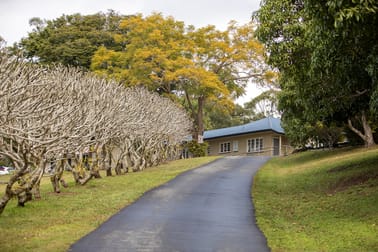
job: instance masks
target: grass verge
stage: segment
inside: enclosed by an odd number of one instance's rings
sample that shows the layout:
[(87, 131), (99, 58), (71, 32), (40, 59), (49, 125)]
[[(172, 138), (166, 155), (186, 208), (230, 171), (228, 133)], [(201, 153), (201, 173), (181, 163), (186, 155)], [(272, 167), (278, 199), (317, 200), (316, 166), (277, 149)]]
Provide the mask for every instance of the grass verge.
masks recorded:
[(348, 149), (332, 150), (334, 151), (315, 151), (297, 154), (285, 157), (271, 159), (256, 175), (252, 191), (256, 213), (257, 223), (267, 238), (268, 244), (272, 251), (378, 251), (378, 148), (368, 149)]
[[(10, 201), (0, 218), (0, 251), (66, 251), (70, 245), (86, 234), (93, 230), (119, 210), (135, 201), (144, 193), (172, 179), (183, 172), (192, 169), (216, 159), (216, 157), (199, 158), (173, 161), (169, 163), (140, 172), (124, 175), (92, 180), (86, 186), (75, 186), (71, 174), (66, 174), (65, 178), (70, 186), (58, 194), (54, 194), (48, 178), (43, 180), (41, 186), (42, 200), (28, 202), (24, 208), (16, 207), (16, 201)], [(1, 193), (4, 189), (4, 185), (0, 185)], [(0, 177), (1, 181), (7, 177)]]

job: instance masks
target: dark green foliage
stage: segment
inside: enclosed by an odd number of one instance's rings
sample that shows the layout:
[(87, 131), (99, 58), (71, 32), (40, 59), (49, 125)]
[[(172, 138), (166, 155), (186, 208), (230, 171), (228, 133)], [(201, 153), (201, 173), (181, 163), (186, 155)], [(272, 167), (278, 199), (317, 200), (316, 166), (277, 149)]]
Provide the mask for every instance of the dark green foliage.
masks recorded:
[(21, 40), (14, 50), (21, 50), (26, 57), (46, 64), (61, 63), (65, 65), (77, 66), (89, 69), (92, 57), (96, 50), (101, 46), (106, 46), (110, 48), (116, 48), (121, 46), (114, 40), (114, 34), (120, 33), (118, 26), (121, 19), (125, 17), (118, 14), (113, 11), (106, 13), (99, 13), (91, 15), (83, 15), (79, 14), (67, 15), (63, 15), (57, 19), (45, 21), (38, 18), (31, 18), (30, 23), (34, 30), (25, 38)]
[[(348, 125), (355, 133), (359, 132), (366, 146), (373, 145), (371, 132), (376, 127), (375, 116), (378, 106), (377, 74), (378, 20), (377, 16), (378, 6), (377, 1), (342, 1), (330, 0), (326, 1), (312, 0), (286, 1), (272, 0), (264, 0), (260, 10), (253, 16), (260, 21), (260, 26), (257, 32), (260, 39), (268, 47), (269, 63), (280, 70), (280, 86), (282, 90), (279, 96), (279, 108), (284, 112), (283, 119), (286, 132), (296, 132), (304, 136), (308, 135), (307, 126), (301, 129), (300, 125), (314, 125), (319, 122), (328, 126), (333, 122), (340, 124)], [(299, 139), (304, 140), (300, 135)]]
[(195, 141), (191, 141), (187, 143), (187, 146), (190, 152), (191, 154), (192, 152), (193, 157), (202, 157), (207, 156), (208, 144), (207, 142), (201, 143), (199, 143)]
[(224, 128), (233, 126), (240, 125), (247, 123), (251, 121), (251, 111), (248, 110), (237, 104), (235, 106), (232, 110), (226, 110), (221, 107), (212, 105), (212, 106), (205, 106), (206, 126), (206, 130)]

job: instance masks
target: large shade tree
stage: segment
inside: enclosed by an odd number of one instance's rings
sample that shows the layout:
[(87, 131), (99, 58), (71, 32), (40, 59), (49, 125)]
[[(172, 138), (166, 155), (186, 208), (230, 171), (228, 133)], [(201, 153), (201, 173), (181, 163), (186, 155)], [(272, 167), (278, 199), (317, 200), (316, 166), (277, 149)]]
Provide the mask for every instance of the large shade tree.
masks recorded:
[(373, 132), (375, 125), (377, 84), (376, 86), (377, 47), (378, 43), (377, 30), (377, 14), (378, 6), (375, 1), (337, 1), (331, 0), (325, 1), (310, 0), (292, 1), (264, 0), (260, 9), (255, 15), (260, 24), (258, 31), (258, 36), (265, 45), (269, 56), (269, 63), (280, 70), (280, 85), (282, 89), (280, 96), (280, 108), (284, 111), (283, 119), (286, 130), (292, 137), (302, 141), (306, 139), (308, 125), (313, 125), (320, 121), (324, 124), (343, 123), (360, 136), (366, 146), (374, 146)]

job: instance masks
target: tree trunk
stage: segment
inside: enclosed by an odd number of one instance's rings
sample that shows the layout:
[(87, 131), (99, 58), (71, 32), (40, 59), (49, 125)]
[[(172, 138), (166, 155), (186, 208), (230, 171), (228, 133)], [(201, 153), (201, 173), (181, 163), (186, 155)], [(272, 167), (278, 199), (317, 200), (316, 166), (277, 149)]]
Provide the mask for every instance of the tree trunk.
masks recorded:
[(5, 208), (7, 204), (11, 198), (12, 195), (10, 195), (6, 193), (5, 193), (1, 199), (0, 200), (0, 215), (1, 215)]
[(203, 109), (205, 102), (205, 97), (200, 95), (197, 99), (198, 105), (197, 112), (191, 101), (191, 97), (189, 96), (188, 92), (185, 91), (185, 96), (195, 124), (194, 127), (194, 131), (192, 135), (194, 141), (196, 141), (199, 143), (203, 143), (203, 134), (204, 130), (203, 119)]
[(60, 188), (59, 181), (56, 175), (54, 175), (50, 177), (51, 182), (53, 187), (53, 191), (56, 193), (60, 193)]
[(351, 120), (352, 119), (348, 119), (348, 127), (355, 133), (364, 141), (365, 147), (370, 147), (375, 146), (375, 143), (371, 127), (370, 126), (366, 117), (365, 112), (362, 112), (361, 119), (361, 123), (363, 128), (363, 132), (354, 127)]
[(123, 161), (125, 172), (126, 173), (130, 172), (129, 171), (129, 168), (133, 166), (133, 165), (130, 154), (129, 150), (128, 148), (124, 156), (122, 157), (124, 157)]
[(195, 127), (195, 131), (193, 135), (193, 140), (197, 141), (199, 143), (203, 143), (204, 124), (203, 119), (203, 109), (205, 102), (205, 98), (202, 96), (201, 96), (197, 98), (198, 103), (198, 107), (195, 120), (196, 124)]
[(40, 182), (44, 173), (45, 167), (45, 162), (41, 161), (37, 169), (33, 172), (32, 176), (25, 181), (22, 182), (21, 186), (22, 188), (17, 192), (13, 194), (17, 195), (18, 201), (18, 206), (22, 206), (23, 207), (25, 203), (32, 200), (32, 194), (33, 196), (32, 190), (34, 190), (34, 193), (36, 197), (40, 199), (41, 198), (39, 188)]
[(121, 161), (117, 162), (115, 169), (116, 175), (122, 175), (122, 170), (123, 166)]
[(68, 187), (63, 178), (62, 178), (64, 170), (64, 164), (65, 160), (61, 160), (56, 164), (54, 173), (50, 178), (51, 184), (52, 182), (53, 189), (55, 193), (60, 193), (60, 185), (61, 185), (66, 188), (67, 187)]
[(84, 179), (86, 174), (84, 164), (85, 161), (84, 160), (83, 154), (80, 153), (78, 157), (76, 158), (75, 159), (75, 164), (72, 168), (72, 173), (76, 184), (80, 184), (80, 180)]
[(17, 195), (18, 201), (18, 206), (23, 207), (25, 206), (25, 203), (32, 200), (32, 194), (31, 190), (27, 189), (25, 190), (21, 193)]
[(99, 164), (99, 155), (97, 154), (99, 149), (97, 145), (94, 149), (94, 150), (91, 155), (91, 162), (92, 160), (90, 167), (90, 171), (91, 177), (97, 178), (101, 178)]
[(25, 165), (22, 169), (14, 173), (10, 178), (6, 186), (5, 194), (3, 196), (0, 200), (0, 215), (1, 215), (5, 208), (7, 204), (10, 200), (15, 194), (15, 193), (12, 189), (13, 185), (22, 177), (27, 167)]
[(105, 162), (106, 176), (112, 176), (112, 162), (111, 151), (109, 151), (111, 150), (107, 151), (107, 154)]
[(32, 189), (34, 196), (34, 198), (39, 200), (41, 199), (40, 184), (40, 179), (34, 186), (33, 191)]
[(80, 185), (84, 185), (91, 180), (94, 176), (91, 172), (88, 176), (82, 179), (79, 179), (79, 183)]

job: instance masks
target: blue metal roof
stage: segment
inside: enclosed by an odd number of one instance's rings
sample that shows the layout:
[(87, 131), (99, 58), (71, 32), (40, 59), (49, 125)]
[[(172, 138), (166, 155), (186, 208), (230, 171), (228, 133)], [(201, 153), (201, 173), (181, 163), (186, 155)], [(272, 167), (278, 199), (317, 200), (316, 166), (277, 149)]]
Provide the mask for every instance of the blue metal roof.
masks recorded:
[(251, 122), (247, 124), (225, 128), (210, 130), (204, 132), (204, 140), (223, 137), (230, 136), (246, 134), (257, 132), (268, 131), (273, 131), (280, 134), (284, 134), (284, 130), (281, 126), (281, 120), (277, 118), (268, 117), (260, 120)]

